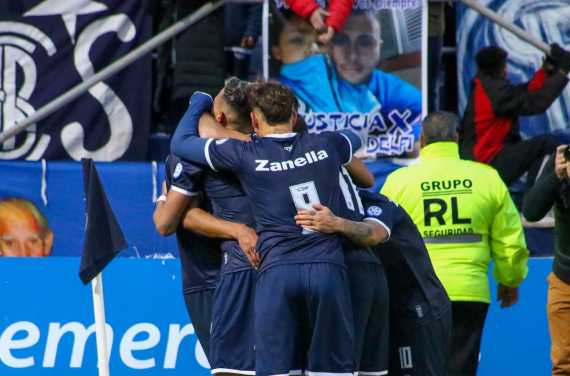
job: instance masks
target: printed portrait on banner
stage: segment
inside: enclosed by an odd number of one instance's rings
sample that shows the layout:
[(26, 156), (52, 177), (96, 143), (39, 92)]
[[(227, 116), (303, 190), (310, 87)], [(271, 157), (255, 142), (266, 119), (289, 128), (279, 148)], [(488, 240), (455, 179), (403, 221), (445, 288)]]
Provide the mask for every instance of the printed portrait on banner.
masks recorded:
[(337, 31), (328, 45), (318, 44), (318, 34), (309, 22), (289, 10), (284, 2), (277, 1), (270, 18), (271, 52), (271, 62), (273, 77), (292, 88), (298, 100), (300, 113), (304, 119), (310, 132), (335, 131), (349, 128), (361, 136), (363, 145), (356, 155), (366, 161), (376, 177), (378, 189), (387, 175), (418, 155), (422, 108), (421, 82), (422, 40), (422, 1), (398, 1), (356, 1), (341, 30)]

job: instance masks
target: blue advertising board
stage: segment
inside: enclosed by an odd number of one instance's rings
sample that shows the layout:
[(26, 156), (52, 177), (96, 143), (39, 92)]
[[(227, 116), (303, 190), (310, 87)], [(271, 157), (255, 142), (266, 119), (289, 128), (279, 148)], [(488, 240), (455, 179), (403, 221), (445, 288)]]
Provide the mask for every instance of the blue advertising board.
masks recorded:
[[(97, 362), (91, 287), (82, 285), (78, 277), (79, 257), (54, 257), (39, 259), (13, 258), (0, 258), (0, 374), (4, 376), (21, 375), (97, 375)], [(119, 258), (111, 263), (104, 273), (104, 288), (111, 375), (155, 375), (182, 374), (199, 376), (209, 374), (207, 359), (198, 343), (184, 306), (181, 289), (179, 266), (178, 260), (150, 260)]]
[[(54, 257), (42, 259), (0, 258), (0, 376), (96, 375), (96, 347), (93, 329), (93, 309), (90, 286), (82, 286), (77, 276), (79, 259), (74, 257)], [(200, 376), (209, 374), (207, 361), (198, 343), (184, 307), (180, 285), (178, 260), (154, 260), (116, 258), (104, 272), (104, 289), (107, 321), (112, 331), (109, 341), (111, 376), (148, 375), (185, 375)], [(548, 331), (546, 317), (546, 277), (551, 268), (551, 259), (530, 259), (529, 276), (521, 287), (519, 304), (503, 311), (496, 303), (491, 305), (483, 337), (479, 376), (514, 375), (547, 375), (550, 371)]]

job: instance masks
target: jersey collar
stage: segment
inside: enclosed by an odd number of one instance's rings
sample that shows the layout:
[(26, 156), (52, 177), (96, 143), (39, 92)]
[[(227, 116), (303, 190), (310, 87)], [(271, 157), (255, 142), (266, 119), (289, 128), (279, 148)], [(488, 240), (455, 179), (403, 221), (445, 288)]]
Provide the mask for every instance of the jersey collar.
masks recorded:
[(455, 142), (436, 142), (431, 144), (430, 144), (421, 149), (420, 154), (420, 160), (423, 159), (448, 158), (459, 159), (459, 153), (458, 144)]
[(290, 132), (292, 133), (278, 134), (271, 134), (263, 136), (263, 137), (268, 138), (274, 138), (283, 139), (295, 137), (297, 133), (295, 132)]

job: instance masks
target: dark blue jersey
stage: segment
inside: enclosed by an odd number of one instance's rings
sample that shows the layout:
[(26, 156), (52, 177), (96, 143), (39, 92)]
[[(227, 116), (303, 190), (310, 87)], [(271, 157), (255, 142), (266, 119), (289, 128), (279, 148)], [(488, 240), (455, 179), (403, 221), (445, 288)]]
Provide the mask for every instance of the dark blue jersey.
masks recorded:
[(444, 288), (435, 273), (423, 240), (416, 226), (405, 210), (384, 196), (366, 191), (361, 191), (360, 195), (365, 209), (365, 219), (377, 221), (388, 229), (390, 234), (389, 240), (377, 247), (377, 253), (385, 267), (389, 284), (391, 309), (402, 319), (411, 319), (425, 321), (437, 318), (448, 309), (450, 303)]
[[(205, 173), (204, 182), (204, 191), (210, 202), (213, 215), (224, 220), (240, 223), (253, 227), (255, 226), (252, 208), (250, 201), (243, 190), (239, 181), (234, 174), (227, 172), (217, 172), (209, 170)], [(223, 253), (228, 255), (224, 259), (223, 272), (231, 272), (250, 268), (251, 266), (236, 240), (228, 240), (221, 243), (221, 249)]]
[[(364, 208), (356, 186), (354, 184), (347, 170), (342, 166), (339, 175), (339, 180), (342, 196), (340, 211), (334, 214), (343, 218), (359, 222), (364, 219)], [(343, 238), (343, 248), (345, 252), (345, 262), (349, 265), (355, 263), (371, 263), (380, 264), (379, 259), (375, 255), (372, 249), (368, 248), (364, 248), (353, 243), (350, 240)]]
[(315, 135), (304, 133), (297, 134), (276, 135), (272, 137), (253, 137), (252, 142), (248, 143), (233, 140), (221, 141), (211, 141), (206, 144), (206, 155), (211, 168), (215, 170), (231, 170), (239, 178), (246, 193), (252, 202), (259, 238), (258, 250), (261, 255), (263, 268), (279, 263), (327, 262), (344, 263), (339, 236), (307, 232), (295, 224), (294, 217), (298, 209), (312, 208), (313, 204), (320, 202), (334, 211), (339, 211), (343, 200), (340, 188), (338, 172), (341, 166), (351, 159), (351, 145), (344, 136), (334, 133)]
[(243, 142), (235, 140), (203, 140), (198, 137), (198, 121), (202, 114), (210, 110), (212, 105), (211, 97), (203, 93), (193, 93), (188, 109), (181, 120), (171, 141), (172, 152), (187, 160), (208, 165), (215, 171), (228, 170), (236, 174), (252, 204), (259, 240), (257, 249), (262, 259), (261, 269), (280, 263), (332, 262), (344, 265), (340, 236), (306, 232), (296, 225), (294, 217), (298, 209), (311, 208), (314, 203), (321, 203), (337, 213), (340, 209), (341, 197), (338, 175), (341, 166), (349, 162), (353, 151), (360, 147), (360, 139), (352, 132), (324, 132), (318, 135), (303, 133), (280, 134), (263, 137), (252, 137), (252, 142)]
[[(221, 263), (221, 255), (219, 249), (219, 242), (209, 238), (203, 237), (186, 230), (180, 225), (177, 229), (176, 234), (180, 257), (183, 279), (183, 290), (185, 294), (200, 291), (205, 289), (214, 288), (217, 282)], [(197, 196), (202, 189), (204, 171), (200, 166), (182, 160), (171, 154), (167, 159), (165, 165), (167, 188), (189, 196)]]

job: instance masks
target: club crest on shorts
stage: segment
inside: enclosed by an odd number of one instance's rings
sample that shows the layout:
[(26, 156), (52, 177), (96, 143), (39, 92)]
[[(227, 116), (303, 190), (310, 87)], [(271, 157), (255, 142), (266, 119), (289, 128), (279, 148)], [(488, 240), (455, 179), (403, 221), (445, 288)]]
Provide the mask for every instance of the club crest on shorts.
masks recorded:
[(182, 164), (179, 162), (178, 164), (177, 162), (175, 169), (173, 173), (173, 177), (176, 178), (177, 178), (181, 175), (183, 168)]
[(367, 214), (371, 216), (378, 216), (382, 214), (382, 212), (383, 212), (381, 208), (377, 206), (370, 206), (367, 210)]

